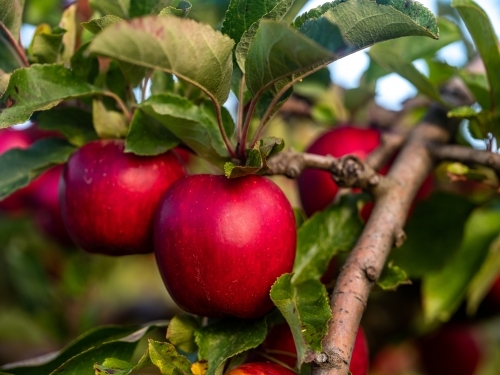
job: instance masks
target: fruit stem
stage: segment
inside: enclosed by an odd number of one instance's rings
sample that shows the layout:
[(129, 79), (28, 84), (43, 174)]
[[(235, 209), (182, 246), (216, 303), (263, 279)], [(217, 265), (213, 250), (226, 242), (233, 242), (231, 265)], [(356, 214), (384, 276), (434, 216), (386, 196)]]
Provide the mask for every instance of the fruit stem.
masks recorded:
[(237, 124), (237, 134), (238, 148), (240, 144), (241, 146), (243, 131), (243, 123), (244, 101), (244, 94), (245, 80), (245, 76), (243, 73), (240, 83), (238, 98), (238, 103)]
[(251, 101), (249, 107), (245, 120), (243, 128), (243, 133), (241, 141), (240, 141), (238, 153), (241, 159), (245, 157), (245, 149), (249, 130), (251, 119), (252, 119), (259, 96), (255, 96)]
[(107, 90), (103, 92), (103, 94), (112, 98), (116, 101), (121, 110), (129, 122), (131, 121), (132, 117), (132, 113), (130, 112), (125, 104), (118, 95), (111, 91)]
[(237, 155), (234, 149), (231, 144), (229, 139), (224, 129), (222, 117), (221, 109), (220, 105), (213, 101), (216, 113), (217, 120), (220, 132), (222, 136), (227, 149), (229, 153), (232, 158), (237, 158)]

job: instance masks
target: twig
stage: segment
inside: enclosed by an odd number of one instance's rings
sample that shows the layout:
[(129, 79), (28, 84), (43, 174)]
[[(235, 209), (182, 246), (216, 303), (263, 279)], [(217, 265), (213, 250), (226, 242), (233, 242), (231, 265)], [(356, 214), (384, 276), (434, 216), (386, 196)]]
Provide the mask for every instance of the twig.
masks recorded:
[(489, 151), (476, 150), (468, 147), (456, 145), (445, 145), (429, 144), (428, 148), (434, 158), (438, 160), (457, 161), (465, 163), (474, 163), (492, 168), (496, 173), (496, 174), (500, 176), (500, 154), (496, 154)]
[(384, 132), (381, 136), (381, 142), (380, 146), (370, 153), (367, 158), (367, 164), (368, 164), (375, 169), (378, 170), (387, 164), (397, 151), (402, 145), (408, 135), (394, 132)]

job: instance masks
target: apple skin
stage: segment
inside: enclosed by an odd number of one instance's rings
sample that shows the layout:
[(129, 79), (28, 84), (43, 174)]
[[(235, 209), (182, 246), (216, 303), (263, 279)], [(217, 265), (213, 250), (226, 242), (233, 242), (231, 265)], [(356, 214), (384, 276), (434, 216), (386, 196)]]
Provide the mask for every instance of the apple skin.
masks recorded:
[[(361, 128), (350, 125), (344, 125), (335, 128), (319, 136), (309, 147), (306, 152), (325, 156), (330, 155), (334, 157), (339, 157), (349, 154), (354, 154), (364, 160), (368, 154), (376, 148), (380, 142), (380, 133), (376, 130), (372, 128)], [(309, 217), (317, 211), (322, 210), (333, 201), (339, 189), (333, 180), (329, 172), (315, 169), (307, 169), (301, 173), (297, 180), (301, 200), (304, 210)]]
[[(7, 128), (7, 129), (0, 130), (0, 155), (14, 148), (26, 149), (31, 145), (33, 141), (29, 134), (26, 130), (16, 130)], [(28, 186), (17, 191), (6, 198), (0, 201), (0, 210), (11, 213), (18, 213), (24, 210), (28, 205), (31, 188)]]
[(274, 307), (269, 295), (271, 286), (281, 274), (292, 271), (296, 250), (296, 231), (294, 214), (290, 204), (278, 186), (266, 178), (254, 175), (231, 179), (218, 175), (191, 175), (183, 178), (174, 183), (164, 196), (158, 208), (154, 229), (155, 251), (158, 266), (164, 282), (174, 301), (183, 309), (194, 314), (216, 318), (230, 316), (249, 319), (260, 317)]
[(251, 363), (248, 363), (237, 367), (225, 374), (227, 375), (297, 375), (292, 371), (284, 367), (274, 363), (264, 362), (255, 362)]
[(427, 375), (439, 375), (443, 374), (464, 375), (473, 375), (478, 367), (482, 358), (482, 352), (477, 338), (476, 338), (472, 327), (464, 325), (448, 325), (440, 327), (437, 331), (426, 337), (420, 343), (420, 349), (421, 359)]
[[(296, 364), (297, 354), (293, 336), (287, 323), (284, 324), (279, 324), (272, 327), (262, 345), (262, 348), (266, 354), (287, 365), (293, 368)], [(366, 337), (363, 328), (360, 326), (356, 336), (355, 343), (350, 365), (350, 370), (353, 375), (365, 375), (368, 373), (369, 363), (369, 352)], [(291, 353), (289, 355), (275, 352), (280, 352)]]
[(59, 187), (59, 200), (64, 223), (73, 241), (86, 252), (117, 256), (153, 252), (152, 234), (154, 213), (162, 195), (175, 180), (185, 175), (185, 171), (175, 154), (169, 152), (156, 156), (144, 157), (129, 153), (124, 153), (124, 140), (98, 140), (86, 144), (72, 155), (63, 171)]

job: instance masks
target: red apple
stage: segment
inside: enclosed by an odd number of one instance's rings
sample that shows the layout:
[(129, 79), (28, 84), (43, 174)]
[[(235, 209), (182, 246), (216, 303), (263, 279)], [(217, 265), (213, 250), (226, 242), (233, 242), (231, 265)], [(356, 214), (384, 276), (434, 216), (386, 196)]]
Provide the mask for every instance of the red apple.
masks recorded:
[(435, 332), (423, 339), (420, 344), (420, 349), (421, 359), (428, 375), (440, 375), (444, 374), (463, 375), (473, 375), (478, 367), (482, 357), (482, 354), (479, 342), (472, 327), (460, 325), (448, 325), (442, 327)]
[[(0, 130), (0, 154), (15, 148), (24, 149), (28, 148), (33, 141), (26, 130), (20, 131), (8, 128), (6, 129)], [(23, 210), (27, 206), (27, 202), (30, 192), (29, 186), (19, 190), (12, 194), (8, 197), (0, 201), (0, 209), (9, 212), (18, 212)]]
[(60, 209), (58, 194), (58, 187), (61, 174), (63, 169), (63, 165), (58, 165), (43, 173), (36, 181), (35, 186), (31, 195), (31, 199), (34, 206), (36, 222), (45, 234), (63, 245), (68, 245), (72, 243), (64, 225)]
[(226, 375), (297, 375), (292, 371), (284, 367), (274, 363), (262, 362), (256, 362), (252, 363), (248, 363), (235, 368), (228, 372)]
[[(330, 155), (334, 157), (339, 157), (349, 154), (354, 154), (363, 159), (380, 144), (380, 133), (376, 130), (372, 128), (361, 128), (348, 125), (337, 127), (323, 134), (313, 142), (313, 143), (305, 152), (321, 155)], [(301, 201), (306, 214), (310, 216), (317, 211), (322, 210), (333, 201), (339, 189), (333, 180), (329, 172), (315, 169), (308, 169), (301, 173), (298, 179), (298, 184)]]
[[(297, 358), (297, 354), (295, 345), (291, 331), (288, 324), (280, 324), (273, 327), (269, 332), (262, 346), (263, 351), (269, 356), (291, 367), (295, 367)], [(369, 356), (368, 345), (364, 331), (361, 326), (357, 333), (354, 348), (350, 365), (350, 370), (353, 375), (366, 375), (368, 372)]]
[(97, 140), (87, 144), (72, 155), (63, 172), (59, 188), (59, 198), (63, 220), (71, 237), (76, 244), (88, 252), (110, 255), (123, 255), (152, 252), (153, 248), (152, 234), (154, 213), (162, 195), (173, 182), (185, 174), (185, 170), (174, 154), (170, 152), (155, 156), (143, 157), (130, 153), (124, 153), (124, 140)]
[(243, 318), (255, 318), (263, 315), (274, 307), (268, 293), (272, 285), (280, 275), (292, 271), (296, 248), (296, 232), (294, 214), (289, 202), (278, 186), (266, 178), (254, 175), (229, 180), (225, 176), (203, 175), (186, 176), (174, 183), (164, 196), (158, 208), (154, 230), (155, 252), (159, 269), (169, 293), (180, 307), (191, 313), (211, 317), (233, 316)]

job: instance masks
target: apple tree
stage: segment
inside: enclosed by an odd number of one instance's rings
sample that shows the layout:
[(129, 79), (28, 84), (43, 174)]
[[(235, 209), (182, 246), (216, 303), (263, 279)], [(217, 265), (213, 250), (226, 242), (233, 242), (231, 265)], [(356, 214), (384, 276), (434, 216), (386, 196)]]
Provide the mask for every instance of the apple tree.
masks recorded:
[[(499, 374), (498, 314), (500, 310), (500, 244), (499, 157), (500, 57), (498, 42), (487, 14), (472, 0), (453, 0), (450, 5), (441, 4), (439, 18), (415, 0), (334, 0), (299, 15), (304, 0), (229, 1), (97, 0), (71, 2), (0, 0), (0, 263), (4, 271), (0, 277), (0, 374), (176, 374), (211, 375), (272, 374), (352, 375), (381, 374)], [(374, 104), (376, 81), (395, 72), (417, 87), (418, 95), (406, 101), (401, 111), (389, 111)], [(332, 82), (326, 66), (366, 47), (371, 61), (356, 88), (346, 90)], [(439, 50), (458, 41), (468, 47), (470, 60), (463, 67), (453, 67), (438, 58)], [(24, 23), (37, 23), (32, 40), (26, 48), (20, 42), (20, 29)], [(426, 75), (414, 66), (416, 60), (424, 61), (429, 71)]]

